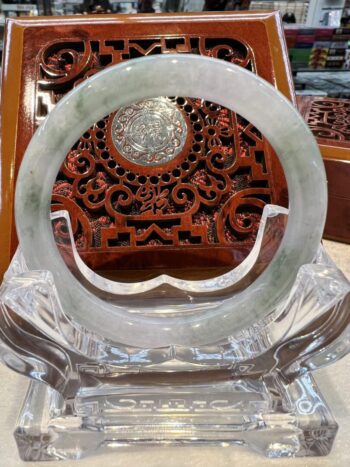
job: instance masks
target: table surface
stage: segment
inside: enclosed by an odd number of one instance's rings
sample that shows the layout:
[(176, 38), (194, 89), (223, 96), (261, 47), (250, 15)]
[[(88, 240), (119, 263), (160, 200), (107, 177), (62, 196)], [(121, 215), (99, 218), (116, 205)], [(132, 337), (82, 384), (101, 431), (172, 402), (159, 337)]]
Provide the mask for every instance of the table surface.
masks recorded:
[[(137, 467), (141, 466), (160, 467), (175, 467), (183, 466), (204, 467), (208, 466), (222, 467), (227, 466), (262, 467), (274, 465), (280, 467), (298, 466), (309, 467), (348, 467), (350, 463), (350, 380), (349, 375), (350, 359), (347, 357), (331, 366), (313, 373), (322, 393), (328, 402), (339, 425), (339, 430), (331, 453), (326, 457), (270, 460), (241, 447), (185, 447), (177, 446), (171, 447), (121, 448), (107, 454), (98, 455), (78, 461), (52, 462), (37, 462), (25, 463), (20, 460), (12, 433), (16, 423), (16, 419), (28, 385), (26, 378), (11, 371), (4, 366), (0, 364), (0, 467), (14, 467), (36, 465), (42, 467), (46, 466), (55, 467), (59, 465), (65, 467), (82, 466), (91, 467), (103, 465), (103, 467)], [(326, 249), (337, 264), (350, 279), (350, 246), (325, 240)]]

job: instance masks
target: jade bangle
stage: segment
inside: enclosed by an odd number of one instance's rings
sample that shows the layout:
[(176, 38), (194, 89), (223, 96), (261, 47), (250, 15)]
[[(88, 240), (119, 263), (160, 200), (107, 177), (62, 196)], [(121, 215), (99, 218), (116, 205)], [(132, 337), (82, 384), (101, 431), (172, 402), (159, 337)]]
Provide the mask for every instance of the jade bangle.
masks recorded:
[[(196, 346), (212, 343), (228, 337), (270, 314), (288, 294), (302, 265), (312, 261), (319, 245), (324, 225), (327, 201), (326, 178), (318, 147), (309, 129), (289, 101), (272, 86), (249, 71), (221, 60), (186, 54), (177, 54), (140, 58), (110, 67), (86, 80), (64, 97), (55, 107), (34, 135), (23, 158), (17, 181), (15, 205), (16, 225), (21, 248), (29, 270), (48, 270), (52, 272), (64, 312), (74, 321), (101, 336), (114, 342), (139, 347), (153, 348), (171, 345)], [(50, 217), (51, 193), (58, 171), (68, 152), (79, 138), (91, 125), (116, 109), (147, 98), (177, 95), (204, 99), (224, 106), (240, 114), (260, 130), (269, 141), (280, 158), (288, 182), (290, 210), (286, 231), (278, 252), (266, 270), (245, 290), (222, 301), (205, 306), (188, 305), (190, 313), (182, 312), (177, 315), (162, 314), (161, 304), (154, 302), (152, 307), (158, 314), (147, 315), (147, 308), (134, 310), (112, 304), (93, 295), (69, 271), (54, 242)]]

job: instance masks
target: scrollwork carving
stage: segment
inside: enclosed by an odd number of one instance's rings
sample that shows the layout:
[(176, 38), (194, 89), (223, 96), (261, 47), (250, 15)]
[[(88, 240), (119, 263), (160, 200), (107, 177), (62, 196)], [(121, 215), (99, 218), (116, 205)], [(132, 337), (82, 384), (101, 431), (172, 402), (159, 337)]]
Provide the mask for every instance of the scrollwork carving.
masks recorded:
[[(232, 246), (240, 242), (254, 242), (263, 205), (273, 198), (270, 169), (265, 159), (266, 145), (259, 131), (239, 116), (225, 108), (212, 102), (180, 96), (164, 98), (160, 109), (152, 101), (130, 106), (131, 111), (117, 110), (92, 126), (72, 148), (57, 178), (53, 197), (54, 209), (69, 208), (77, 247), (80, 252), (119, 251), (139, 247), (191, 245)], [(254, 56), (248, 44), (238, 38), (182, 37), (151, 39), (132, 39), (95, 41), (87, 40), (50, 43), (39, 55), (38, 107), (37, 124), (64, 94), (83, 80), (107, 66), (126, 60), (156, 53), (198, 53), (235, 63), (253, 71), (255, 67)], [(165, 134), (163, 118), (170, 119)], [(46, 107), (39, 109), (41, 102), (46, 102)], [(144, 112), (151, 112), (153, 121)], [(135, 131), (128, 136), (127, 129)]]
[(325, 139), (350, 145), (350, 101), (348, 100), (327, 98), (313, 98), (307, 111), (306, 120), (310, 128), (316, 137), (320, 139)]

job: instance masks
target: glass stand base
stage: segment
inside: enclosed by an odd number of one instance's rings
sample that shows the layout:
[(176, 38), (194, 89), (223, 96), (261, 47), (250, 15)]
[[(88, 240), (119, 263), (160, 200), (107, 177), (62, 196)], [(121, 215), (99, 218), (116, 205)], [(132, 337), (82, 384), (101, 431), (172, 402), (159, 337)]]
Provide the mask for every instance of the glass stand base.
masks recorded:
[[(68, 310), (63, 309), (50, 271), (29, 271), (20, 250), (14, 258), (0, 288), (0, 359), (10, 368), (33, 379), (21, 411), (15, 434), (20, 454), (23, 460), (77, 459), (108, 450), (139, 445), (191, 445), (214, 444), (225, 446), (244, 446), (268, 457), (321, 456), (329, 453), (337, 431), (337, 426), (310, 373), (336, 361), (350, 351), (350, 284), (320, 247), (314, 262), (301, 267), (292, 288), (283, 301), (264, 318), (243, 329), (236, 331), (217, 341), (211, 336), (201, 345), (133, 346), (95, 334), (72, 319)], [(113, 289), (115, 304), (139, 313), (137, 303), (146, 304), (151, 310), (150, 318), (155, 319), (153, 306), (162, 307), (172, 313), (197, 313), (197, 309), (222, 311), (220, 307), (268, 263), (275, 251), (276, 241), (283, 232), (287, 214), (277, 207), (269, 207), (256, 248), (244, 268), (236, 268), (228, 283), (221, 277), (219, 290), (215, 281), (171, 285), (173, 278), (160, 278), (152, 289), (143, 290), (144, 282), (135, 296)], [(110, 283), (100, 283), (98, 288), (106, 294)], [(95, 283), (93, 276), (83, 275), (84, 282)], [(195, 287), (205, 287), (203, 292)]]
[(101, 452), (135, 445), (190, 444), (215, 444), (225, 446), (245, 446), (270, 458), (326, 455), (331, 449), (338, 427), (311, 375), (307, 373), (289, 382), (276, 374), (256, 379), (236, 379), (227, 371), (210, 371), (184, 375), (154, 376), (120, 376), (120, 385), (104, 383), (97, 389), (82, 388), (74, 399), (64, 399), (58, 392), (37, 381), (31, 381), (16, 427), (15, 436), (21, 458), (27, 461), (69, 459), (78, 459)]

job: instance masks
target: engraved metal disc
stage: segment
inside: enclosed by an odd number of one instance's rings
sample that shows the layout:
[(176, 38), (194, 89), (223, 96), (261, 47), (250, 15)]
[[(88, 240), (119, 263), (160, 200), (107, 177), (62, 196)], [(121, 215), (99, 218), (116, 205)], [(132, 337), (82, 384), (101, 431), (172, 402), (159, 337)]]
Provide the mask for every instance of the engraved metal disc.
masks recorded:
[(187, 127), (186, 122), (181, 112), (174, 103), (167, 98), (161, 97), (145, 100), (118, 110), (112, 122), (112, 138), (114, 146), (122, 156), (131, 162), (139, 165), (148, 166), (153, 166), (165, 164), (175, 158), (182, 150), (186, 141), (187, 133)]

